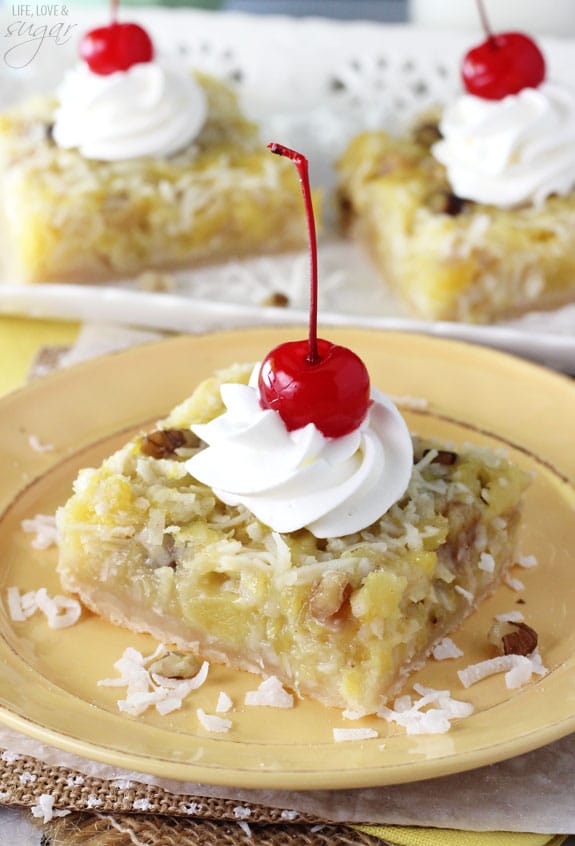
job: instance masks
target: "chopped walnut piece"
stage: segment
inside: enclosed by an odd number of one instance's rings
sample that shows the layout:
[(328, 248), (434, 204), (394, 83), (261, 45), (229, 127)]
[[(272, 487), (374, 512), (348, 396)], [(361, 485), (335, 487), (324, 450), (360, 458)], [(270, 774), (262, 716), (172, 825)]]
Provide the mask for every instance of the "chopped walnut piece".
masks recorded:
[(523, 622), (513, 622), (511, 625), (515, 627), (516, 631), (506, 634), (503, 638), (503, 646), (505, 654), (530, 655), (538, 645), (538, 636), (535, 630)]
[(196, 676), (201, 666), (200, 660), (193, 654), (174, 651), (170, 651), (165, 655), (153, 662), (149, 668), (150, 672), (167, 678), (176, 679), (187, 679)]
[(444, 189), (435, 191), (427, 197), (427, 205), (431, 211), (440, 214), (446, 214), (451, 216), (455, 216), (461, 213), (465, 207), (466, 201), (449, 191)]
[(442, 138), (442, 135), (438, 125), (437, 121), (427, 121), (417, 124), (412, 131), (412, 137), (414, 141), (424, 147), (429, 148), (436, 142)]
[(164, 430), (157, 430), (148, 434), (143, 437), (141, 445), (141, 450), (143, 454), (157, 459), (164, 458), (174, 455), (177, 449), (183, 447), (190, 448), (194, 448), (198, 447), (200, 442), (196, 435), (189, 430), (183, 429), (166, 429)]
[(275, 291), (270, 294), (262, 300), (261, 305), (269, 307), (277, 307), (284, 308), (288, 306), (290, 302), (288, 297), (285, 293)]
[(523, 622), (518, 622), (508, 621), (501, 623), (495, 623), (491, 628), (488, 637), (489, 641), (497, 648), (500, 653), (506, 655), (513, 654), (526, 656), (531, 654), (537, 646), (538, 642), (538, 636), (535, 630)]
[(350, 230), (354, 219), (354, 209), (351, 200), (342, 190), (338, 190), (336, 194), (336, 207), (338, 211), (338, 226), (341, 232), (344, 233)]
[[(440, 464), (445, 466), (449, 466), (454, 465), (457, 461), (458, 455), (454, 452), (446, 450), (438, 450), (436, 456), (432, 459), (431, 463)], [(424, 450), (423, 457), (428, 454), (431, 450)]]
[(334, 571), (327, 571), (315, 585), (311, 594), (309, 606), (311, 615), (320, 622), (325, 622), (331, 620), (341, 611), (351, 592), (351, 586), (345, 573)]

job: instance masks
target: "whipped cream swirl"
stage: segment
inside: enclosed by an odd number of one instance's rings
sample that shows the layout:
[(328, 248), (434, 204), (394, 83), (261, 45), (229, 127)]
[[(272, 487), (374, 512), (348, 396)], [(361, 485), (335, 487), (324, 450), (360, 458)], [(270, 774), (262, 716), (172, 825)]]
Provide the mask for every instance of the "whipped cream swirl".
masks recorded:
[(257, 385), (258, 364), (247, 385), (233, 383), (221, 385), (221, 396), (227, 411), (207, 424), (194, 425), (191, 430), (209, 445), (187, 461), (187, 470), (198, 480), (211, 487), (216, 495), (227, 505), (243, 505), (263, 523), (278, 532), (291, 532), (305, 527), (319, 538), (343, 536), (362, 530), (377, 520), (404, 494), (410, 479), (413, 461), (412, 441), (405, 422), (393, 402), (373, 388), (372, 402), (365, 418), (356, 430), (340, 438), (327, 438), (311, 423), (297, 430), (288, 431), (278, 412), (260, 407)]
[(452, 191), (462, 198), (506, 208), (527, 204), (541, 205), (550, 194), (565, 195), (575, 186), (575, 91), (552, 83), (545, 83), (535, 89), (527, 88), (496, 102), (469, 95), (462, 95), (444, 111), (440, 126), (443, 137), (432, 149), (434, 157), (445, 166)]
[(207, 114), (207, 102), (203, 89), (188, 72), (152, 61), (134, 65), (127, 70), (105, 75), (94, 74), (84, 62), (68, 71), (56, 94), (60, 104), (55, 113), (53, 136), (56, 143), (63, 148), (77, 148), (85, 158), (111, 161), (129, 159), (142, 156), (168, 156), (183, 148), (195, 138), (204, 124)]

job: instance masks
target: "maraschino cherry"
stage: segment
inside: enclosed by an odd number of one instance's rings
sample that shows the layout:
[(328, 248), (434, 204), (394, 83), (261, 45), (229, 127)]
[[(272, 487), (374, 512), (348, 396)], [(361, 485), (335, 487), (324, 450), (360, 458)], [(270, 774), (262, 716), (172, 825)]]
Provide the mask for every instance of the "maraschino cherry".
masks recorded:
[(464, 85), (468, 93), (484, 99), (499, 100), (509, 95), (515, 94), (526, 88), (536, 88), (545, 80), (545, 60), (539, 48), (531, 38), (519, 32), (493, 34), (489, 25), (482, 0), (477, 0), (478, 7), (483, 27), (487, 36), (486, 40), (465, 55), (462, 66), (462, 76)]
[(309, 334), (308, 340), (287, 342), (276, 347), (264, 358), (259, 375), (260, 406), (278, 411), (289, 432), (312, 423), (327, 437), (335, 438), (348, 434), (359, 426), (366, 414), (370, 404), (370, 384), (367, 369), (359, 357), (349, 349), (317, 338), (317, 245), (307, 159), (299, 153), (275, 142), (267, 145), (273, 153), (292, 159), (298, 171), (304, 198), (308, 226), (311, 266)]
[(87, 32), (81, 40), (79, 50), (81, 58), (87, 63), (91, 71), (99, 75), (108, 75), (118, 71), (126, 71), (135, 64), (149, 62), (154, 58), (154, 49), (153, 44), (147, 32), (139, 24), (129, 23), (117, 23), (117, 6), (118, 0), (112, 0), (112, 21), (108, 26), (100, 27)]

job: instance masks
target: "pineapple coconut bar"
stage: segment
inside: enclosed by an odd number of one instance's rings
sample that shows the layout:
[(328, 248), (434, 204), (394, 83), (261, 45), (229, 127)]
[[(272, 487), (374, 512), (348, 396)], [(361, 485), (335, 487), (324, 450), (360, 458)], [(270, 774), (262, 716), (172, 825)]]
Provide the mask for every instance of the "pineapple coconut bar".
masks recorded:
[(75, 485), (75, 493), (57, 515), (60, 544), (59, 574), (65, 589), (78, 594), (85, 605), (115, 624), (146, 632), (163, 641), (242, 670), (273, 675), (298, 694), (336, 707), (375, 713), (383, 701), (400, 690), (409, 672), (422, 665), (434, 644), (454, 629), (500, 582), (513, 562), (520, 498), (527, 481), (524, 473), (501, 457), (479, 447), (456, 450), (416, 439), (408, 487), (396, 504), (368, 526), (345, 536), (317, 537), (307, 528), (289, 532), (275, 532), (243, 505), (226, 505), (212, 490), (189, 473), (188, 459), (205, 451), (190, 429), (225, 412), (219, 386), (247, 379), (252, 368), (237, 366), (205, 382), (152, 432), (136, 437), (97, 469), (83, 469)]
[[(393, 402), (371, 386), (365, 363), (350, 350), (316, 337), (317, 297), (312, 294), (309, 339), (279, 345), (255, 366), (236, 364), (208, 379), (151, 431), (138, 434), (99, 467), (81, 470), (70, 499), (57, 513), (60, 579), (86, 606), (114, 624), (149, 633), (164, 642), (234, 668), (276, 677), (299, 695), (339, 708), (373, 714), (402, 687), (408, 674), (424, 663), (432, 648), (496, 588), (512, 563), (526, 474), (498, 454), (475, 446), (457, 447), (413, 438)], [(299, 170), (313, 228), (306, 159), (277, 144), (271, 150), (293, 159)], [(317, 291), (317, 269), (312, 248), (312, 293)]]
[(82, 62), (68, 71), (55, 97), (37, 97), (0, 114), (0, 216), (3, 239), (2, 276), (7, 282), (99, 282), (137, 275), (149, 270), (174, 269), (258, 253), (300, 248), (304, 244), (301, 207), (289, 166), (273, 167), (261, 147), (255, 126), (243, 116), (234, 93), (224, 83), (206, 75), (191, 73), (155, 57), (150, 37), (138, 24), (115, 23), (87, 33), (80, 44)]
[(533, 309), (552, 308), (575, 300), (575, 91), (545, 80), (545, 62), (535, 42), (520, 33), (488, 34), (487, 40), (466, 54), (461, 72), (466, 90), (438, 115), (427, 114), (403, 137), (394, 137), (383, 131), (368, 131), (353, 139), (338, 164), (338, 197), (342, 226), (368, 248), (379, 271), (411, 313), (423, 318), (487, 322)]

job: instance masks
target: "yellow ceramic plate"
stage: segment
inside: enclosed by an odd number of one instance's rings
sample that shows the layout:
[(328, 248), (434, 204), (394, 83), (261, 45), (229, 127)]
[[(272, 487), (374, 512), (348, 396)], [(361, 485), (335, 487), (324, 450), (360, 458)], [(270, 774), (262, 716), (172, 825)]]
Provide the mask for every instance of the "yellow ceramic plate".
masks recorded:
[[(448, 735), (407, 736), (374, 717), (353, 724), (343, 720), (340, 713), (304, 700), (288, 711), (242, 707), (243, 693), (260, 683), (252, 676), (212, 666), (207, 684), (185, 701), (181, 711), (162, 717), (151, 711), (136, 719), (120, 714), (116, 704), (124, 689), (97, 687), (97, 681), (114, 675), (113, 664), (129, 644), (150, 655), (156, 645), (152, 639), (117, 629), (86, 613), (75, 627), (54, 632), (39, 614), (22, 623), (12, 623), (6, 607), (6, 589), (13, 584), (24, 590), (46, 586), (50, 593), (58, 592), (55, 549), (35, 550), (20, 521), (38, 513), (51, 514), (67, 497), (78, 468), (98, 462), (134, 430), (162, 416), (212, 371), (236, 361), (256, 361), (278, 342), (303, 335), (303, 330), (271, 329), (176, 339), (115, 354), (54, 375), (9, 396), (0, 403), (0, 561), (0, 721), (53, 746), (114, 765), (175, 779), (258, 788), (327, 788), (390, 784), (442, 775), (490, 763), (533, 749), (575, 730), (575, 630), (572, 611), (575, 599), (575, 494), (569, 479), (575, 478), (575, 387), (566, 379), (516, 359), (481, 348), (421, 336), (346, 330), (328, 332), (331, 339), (354, 348), (366, 361), (375, 384), (390, 394), (427, 398), (427, 410), (405, 412), (412, 430), (453, 440), (505, 446), (516, 461), (536, 474), (527, 496), (520, 551), (538, 556), (539, 567), (517, 573), (526, 586), (520, 595), (504, 585), (454, 637), (466, 656), (456, 661), (432, 662), (411, 680), (444, 689), (476, 706), (475, 715), (455, 723)], [(486, 635), (495, 614), (519, 608), (538, 633), (548, 675), (518, 691), (507, 691), (502, 676), (492, 677), (465, 691), (458, 682), (456, 669), (486, 657)], [(229, 734), (208, 734), (197, 724), (196, 707), (213, 714), (219, 690), (225, 690), (237, 704)], [(332, 728), (359, 725), (374, 727), (380, 736), (365, 742), (333, 743)], [(30, 446), (31, 434), (55, 449), (41, 453)]]

